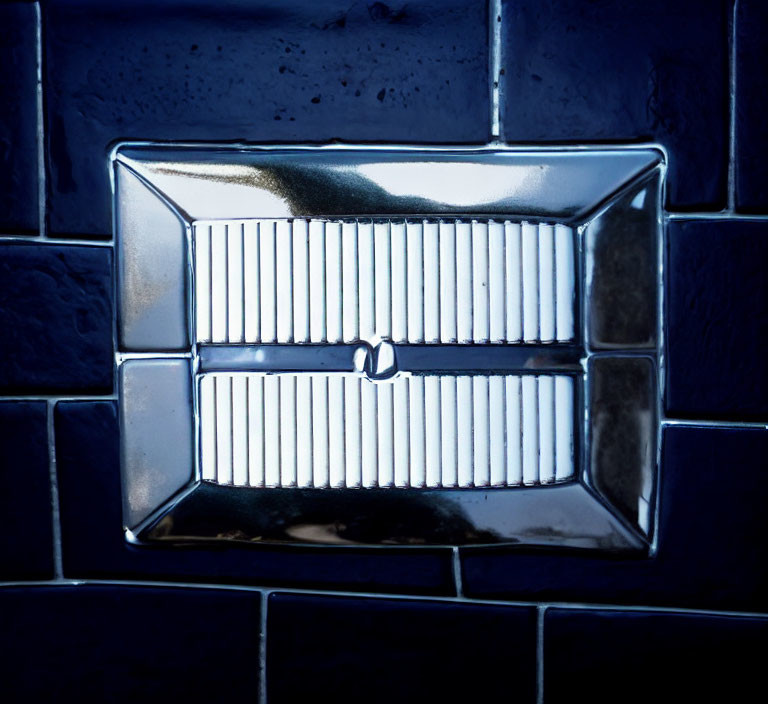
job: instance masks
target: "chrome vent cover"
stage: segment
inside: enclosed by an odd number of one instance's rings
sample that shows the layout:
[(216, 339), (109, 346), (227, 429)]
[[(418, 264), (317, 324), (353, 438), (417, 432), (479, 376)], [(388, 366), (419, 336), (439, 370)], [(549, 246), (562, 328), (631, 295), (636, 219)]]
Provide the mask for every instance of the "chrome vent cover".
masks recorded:
[(463, 545), (505, 543), (617, 549), (646, 549), (653, 537), (658, 405), (657, 379), (660, 197), (664, 167), (661, 151), (651, 148), (546, 150), (203, 147), (122, 144), (113, 154), (118, 275), (118, 349), (125, 526), (132, 541), (234, 540), (344, 544)]

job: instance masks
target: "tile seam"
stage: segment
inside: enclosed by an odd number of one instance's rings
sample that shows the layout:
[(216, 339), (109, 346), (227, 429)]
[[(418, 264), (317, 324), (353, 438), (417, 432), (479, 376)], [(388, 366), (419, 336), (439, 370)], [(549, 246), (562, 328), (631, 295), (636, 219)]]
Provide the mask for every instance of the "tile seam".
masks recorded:
[(46, 421), (49, 477), (50, 484), (51, 520), (52, 532), (54, 576), (58, 579), (63, 578), (63, 570), (59, 492), (57, 472), (55, 441), (54, 412), (56, 401), (48, 399), (46, 407)]

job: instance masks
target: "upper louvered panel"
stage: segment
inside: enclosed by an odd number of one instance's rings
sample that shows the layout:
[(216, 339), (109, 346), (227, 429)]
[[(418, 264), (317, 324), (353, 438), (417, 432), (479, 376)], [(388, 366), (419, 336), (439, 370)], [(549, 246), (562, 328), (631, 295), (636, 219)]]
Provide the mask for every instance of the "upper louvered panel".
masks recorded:
[(384, 487), (437, 488), (506, 487), (545, 484), (574, 478), (574, 378), (567, 376), (405, 376), (377, 384), (354, 374), (301, 374), (217, 373), (202, 376), (200, 386), (200, 435), (202, 479), (218, 483), (262, 487)]
[(337, 221), (297, 220), (254, 220), (195, 225), (196, 341), (219, 343), (263, 343), (354, 342), (381, 339), (399, 343), (544, 343), (573, 341), (575, 332), (575, 262), (573, 229), (560, 225), (482, 221)]

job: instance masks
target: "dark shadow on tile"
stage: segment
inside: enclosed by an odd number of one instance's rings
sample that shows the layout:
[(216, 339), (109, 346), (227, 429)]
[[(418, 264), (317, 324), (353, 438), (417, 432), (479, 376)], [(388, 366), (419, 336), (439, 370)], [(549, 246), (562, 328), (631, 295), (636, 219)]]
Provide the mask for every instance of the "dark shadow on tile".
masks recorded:
[(274, 594), (268, 600), (267, 684), (269, 701), (275, 704), (303, 701), (344, 703), (439, 702), (477, 702), (514, 701), (522, 704), (535, 702), (536, 609), (387, 599), (332, 598)]
[(47, 434), (47, 403), (41, 402), (0, 401), (0, 481), (4, 489), (0, 493), (0, 580), (43, 579), (53, 577), (52, 519)]

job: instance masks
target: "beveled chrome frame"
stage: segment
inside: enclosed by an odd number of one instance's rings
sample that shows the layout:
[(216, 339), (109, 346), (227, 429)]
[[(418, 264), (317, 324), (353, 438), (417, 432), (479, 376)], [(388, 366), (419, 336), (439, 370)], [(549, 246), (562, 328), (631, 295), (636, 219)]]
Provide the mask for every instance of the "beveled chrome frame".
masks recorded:
[[(111, 163), (114, 193), (118, 316), (118, 364), (125, 533), (131, 542), (231, 540), (252, 543), (360, 545), (513, 545), (648, 551), (654, 542), (659, 411), (660, 256), (665, 152), (656, 146), (538, 148), (534, 147), (280, 146), (235, 146), (128, 143), (114, 148)], [(532, 487), (456, 489), (264, 489), (227, 487), (200, 481), (197, 445), (197, 376), (200, 371), (238, 368), (237, 354), (195, 344), (193, 305), (193, 223), (221, 219), (316, 217), (396, 217), (552, 219), (575, 226), (578, 234), (578, 315), (580, 335), (574, 345), (531, 346), (503, 345), (492, 353), (507, 372), (541, 373), (554, 368), (584, 379), (578, 388), (578, 480), (564, 484)], [(616, 360), (618, 367), (647, 368), (634, 406), (611, 397), (602, 383), (599, 408), (592, 395), (600, 359)], [(650, 430), (647, 438), (595, 426), (607, 405)], [(615, 473), (599, 463), (605, 452), (627, 463), (626, 471)], [(593, 264), (607, 253), (609, 263), (596, 272)], [(624, 235), (631, 246), (611, 247)], [(483, 364), (484, 373), (493, 373), (495, 361)], [(648, 509), (633, 513), (632, 500)], [(627, 316), (627, 301), (637, 309)], [(267, 345), (281, 356), (280, 345)]]

